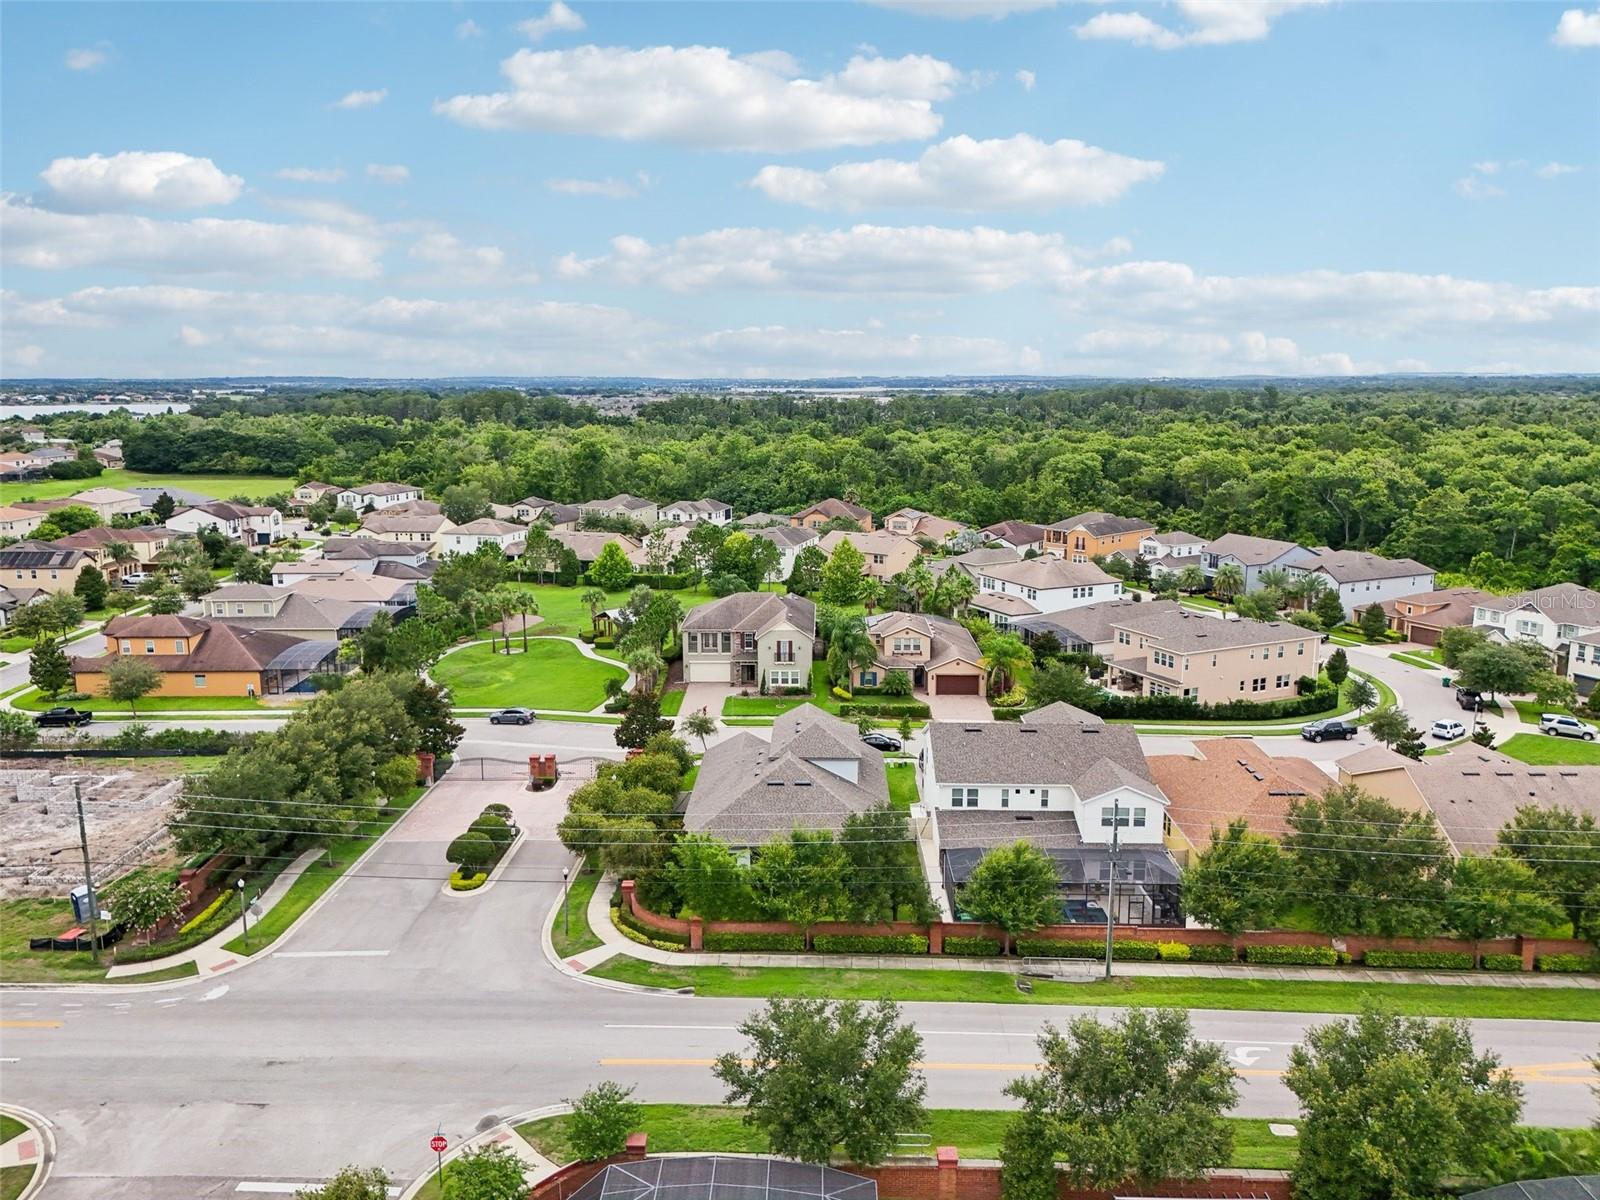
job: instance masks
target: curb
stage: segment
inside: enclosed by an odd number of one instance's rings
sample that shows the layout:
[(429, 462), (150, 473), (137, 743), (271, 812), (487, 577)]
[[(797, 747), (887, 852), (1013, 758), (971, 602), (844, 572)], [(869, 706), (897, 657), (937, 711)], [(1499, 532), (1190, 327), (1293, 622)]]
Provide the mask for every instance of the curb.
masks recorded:
[[(556, 954), (551, 936), (554, 924), (563, 907), (559, 896), (549, 910), (541, 926), (540, 936), (541, 948), (548, 963), (563, 975), (592, 987), (641, 995), (668, 996), (680, 996), (684, 994), (676, 989), (658, 988), (593, 977), (584, 972), (576, 971)], [(579, 862), (578, 856), (574, 855), (573, 862), (575, 869)], [(609, 876), (602, 876), (597, 891)]]
[[(519, 1112), (461, 1141), (444, 1156), (442, 1162), (448, 1165), (477, 1144), (492, 1140), (492, 1136), (504, 1131), (516, 1137), (515, 1126), (526, 1122), (552, 1116), (566, 1115), (572, 1112), (571, 1104), (562, 1102)], [(413, 1179), (399, 1194), (398, 1200), (408, 1200), (419, 1192), (435, 1174), (431, 1169), (424, 1171)]]
[(10, 1103), (0, 1103), (0, 1111), (24, 1122), (39, 1138), (42, 1144), (41, 1155), (30, 1180), (18, 1196), (18, 1200), (31, 1200), (43, 1189), (53, 1170), (56, 1156), (56, 1146), (52, 1123), (42, 1115), (32, 1110)]
[(525, 840), (525, 830), (519, 828), (517, 835), (482, 885), (474, 889), (460, 890), (452, 888), (448, 877), (441, 886), (441, 895), (456, 900), (465, 900), (483, 894), (493, 887)]

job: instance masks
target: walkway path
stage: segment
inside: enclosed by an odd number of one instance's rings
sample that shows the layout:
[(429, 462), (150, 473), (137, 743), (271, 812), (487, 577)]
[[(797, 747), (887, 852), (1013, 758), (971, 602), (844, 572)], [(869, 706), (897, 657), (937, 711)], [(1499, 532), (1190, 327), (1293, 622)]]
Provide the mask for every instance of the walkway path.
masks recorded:
[[(146, 962), (115, 965), (107, 973), (107, 978), (133, 976), (163, 970), (189, 962), (196, 962), (200, 977), (206, 977), (241, 962), (239, 955), (226, 949), (226, 945), (240, 935), (240, 928), (230, 921), (227, 927), (207, 941), (189, 950)], [(264, 915), (284, 897), (300, 875), (326, 853), (322, 848), (315, 848), (304, 852), (280, 874), (259, 898), (260, 916)], [(253, 915), (252, 926), (261, 917)]]
[(0, 1169), (22, 1168), (27, 1171), (26, 1183), (16, 1192), (6, 1192), (8, 1196), (15, 1196), (20, 1200), (30, 1200), (42, 1190), (49, 1177), (54, 1157), (54, 1142), (48, 1122), (41, 1114), (13, 1105), (0, 1105), (0, 1113), (22, 1123), (25, 1128), (0, 1145)]

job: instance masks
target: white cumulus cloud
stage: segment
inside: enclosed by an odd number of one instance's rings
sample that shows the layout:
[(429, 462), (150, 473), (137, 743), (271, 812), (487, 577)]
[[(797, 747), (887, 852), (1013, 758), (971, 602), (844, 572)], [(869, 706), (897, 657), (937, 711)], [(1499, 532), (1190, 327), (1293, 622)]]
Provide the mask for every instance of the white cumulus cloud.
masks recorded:
[(583, 18), (561, 0), (553, 0), (545, 14), (540, 17), (527, 19), (517, 25), (518, 30), (530, 41), (538, 42), (553, 32), (577, 32), (587, 28)]
[(1008, 138), (978, 141), (963, 134), (928, 148), (914, 161), (886, 159), (840, 164), (822, 171), (775, 165), (764, 166), (750, 182), (771, 199), (823, 209), (925, 206), (968, 211), (1045, 210), (1067, 205), (1101, 204), (1116, 199), (1137, 183), (1158, 178), (1165, 168), (1161, 162), (1125, 156), (1069, 138), (1048, 144), (1025, 133)]
[(454, 32), (456, 37), (463, 40), (482, 36), (485, 31), (473, 19), (469, 18), (456, 25)]
[(1558, 45), (1575, 48), (1600, 46), (1600, 8), (1589, 12), (1578, 8), (1563, 11), (1551, 40)]
[(1024, 91), (1032, 92), (1036, 84), (1036, 75), (1032, 70), (1024, 69), (1020, 69), (1015, 72), (1015, 78)]
[(373, 107), (382, 103), (388, 97), (388, 90), (384, 88), (371, 90), (357, 90), (347, 93), (331, 106), (342, 109), (359, 109)]
[(71, 48), (64, 54), (64, 63), (69, 70), (85, 72), (97, 70), (107, 62), (109, 57), (108, 44), (103, 42), (91, 47)]
[(1165, 375), (1233, 375), (1237, 374), (1348, 375), (1358, 372), (1356, 361), (1346, 352), (1307, 353), (1291, 338), (1250, 330), (1231, 335), (1181, 332), (1155, 328), (1099, 329), (1075, 339), (1074, 350), (1096, 366), (1119, 373), (1132, 372)]
[(1536, 175), (1542, 179), (1551, 179), (1581, 171), (1582, 167), (1557, 161), (1553, 161), (1543, 165), (1536, 170)]
[(365, 172), (367, 176), (385, 184), (393, 185), (403, 183), (409, 180), (410, 174), (409, 168), (402, 164), (388, 164), (370, 163), (366, 165)]
[(1321, 4), (1328, 0), (1176, 0), (1175, 7), (1187, 23), (1176, 28), (1160, 24), (1142, 13), (1131, 11), (1100, 12), (1075, 28), (1078, 38), (1086, 40), (1118, 40), (1163, 50), (1171, 50), (1189, 46), (1216, 45), (1260, 40), (1267, 37), (1275, 20), (1282, 15), (1295, 9)]
[(277, 178), (292, 182), (331, 183), (339, 182), (345, 178), (345, 171), (341, 168), (316, 168), (301, 166), (281, 168), (274, 173)]
[(819, 376), (842, 374), (908, 374), (984, 372), (1011, 373), (1034, 368), (1038, 355), (1028, 347), (1014, 347), (998, 338), (890, 333), (878, 328), (854, 329), (799, 328), (769, 325), (722, 330), (686, 339), (680, 347), (685, 358), (703, 369), (748, 377)]
[(566, 50), (520, 50), (500, 64), (510, 89), (488, 94), (460, 95), (435, 103), (435, 111), (467, 126), (487, 129), (556, 132), (664, 142), (714, 149), (783, 152), (931, 137), (942, 123), (932, 104), (950, 93), (963, 77), (954, 66), (924, 55), (894, 59), (854, 56), (843, 71), (815, 78), (800, 77), (791, 59), (767, 54), (736, 56), (726, 48), (705, 46), (628, 48), (587, 46)]
[(79, 158), (64, 157), (53, 160), (40, 176), (51, 191), (52, 204), (76, 210), (101, 211), (138, 207), (185, 209), (232, 203), (242, 192), (243, 179), (222, 172), (211, 159), (177, 152), (124, 151), (110, 156), (95, 154)]
[(1014, 14), (1031, 12), (1054, 7), (1062, 0), (871, 0), (876, 6), (914, 14), (952, 20), (984, 19), (998, 21)]
[(639, 171), (633, 180), (608, 177), (602, 179), (554, 178), (545, 181), (546, 189), (557, 194), (618, 199), (632, 198), (651, 185), (652, 179), (645, 171)]

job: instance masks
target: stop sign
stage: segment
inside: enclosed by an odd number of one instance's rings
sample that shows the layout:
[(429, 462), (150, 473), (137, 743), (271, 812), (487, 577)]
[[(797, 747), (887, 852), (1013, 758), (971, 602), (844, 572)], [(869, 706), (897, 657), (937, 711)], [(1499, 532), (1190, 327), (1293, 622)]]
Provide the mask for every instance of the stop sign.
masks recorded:
[(448, 1144), (447, 1139), (440, 1135), (434, 1135), (430, 1141), (430, 1149), (436, 1153), (441, 1153), (447, 1148)]

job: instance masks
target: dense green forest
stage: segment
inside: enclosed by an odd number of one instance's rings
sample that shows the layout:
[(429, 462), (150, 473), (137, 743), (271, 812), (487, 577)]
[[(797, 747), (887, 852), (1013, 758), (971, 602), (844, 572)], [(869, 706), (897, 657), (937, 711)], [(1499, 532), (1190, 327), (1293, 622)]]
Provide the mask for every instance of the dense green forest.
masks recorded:
[(1575, 380), (1558, 387), (1508, 387), (1505, 381), (1328, 388), (1187, 388), (1134, 384), (1042, 391), (830, 400), (780, 395), (692, 395), (647, 405), (637, 419), (608, 418), (559, 398), (512, 391), (344, 390), (204, 402), (189, 413), (123, 422), (128, 467), (144, 471), (271, 473), (339, 482), (390, 479), (421, 483), (432, 495), (454, 483), (478, 483), (502, 503), (532, 494), (567, 503), (627, 491), (662, 500), (713, 495), (744, 511), (789, 509), (829, 495), (851, 495), (880, 515), (907, 504), (980, 525), (1008, 517), (1045, 523), (1082, 510), (1110, 510), (1210, 537), (1229, 530), (1411, 556), (1494, 588), (1600, 578), (1600, 384)]

